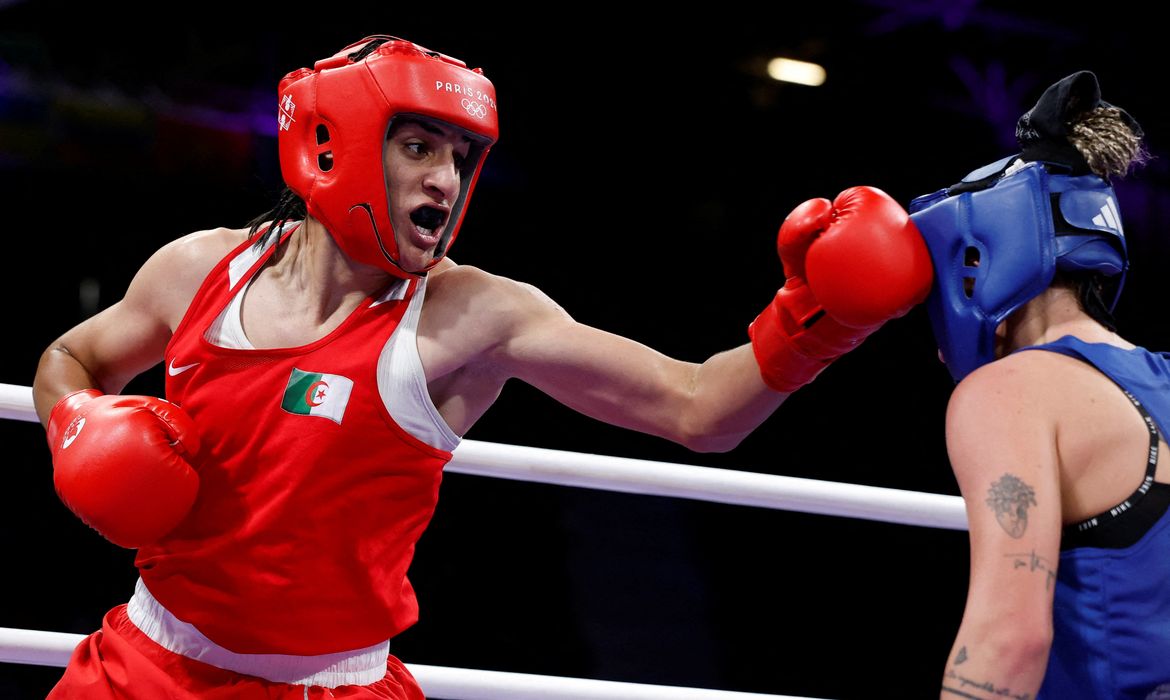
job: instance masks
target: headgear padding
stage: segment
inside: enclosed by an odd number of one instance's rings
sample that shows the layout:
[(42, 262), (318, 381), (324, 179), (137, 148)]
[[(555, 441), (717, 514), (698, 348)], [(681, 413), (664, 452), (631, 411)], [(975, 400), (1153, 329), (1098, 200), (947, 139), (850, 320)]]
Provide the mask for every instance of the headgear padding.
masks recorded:
[[(1121, 220), (1112, 186), (1095, 175), (1053, 175), (1042, 162), (1023, 164), (1013, 156), (971, 173), (959, 185), (911, 201), (911, 217), (925, 239), (935, 270), (935, 283), (926, 302), (934, 334), (948, 369), (956, 382), (995, 357), (995, 330), (1002, 320), (1050, 286), (1056, 270), (1093, 270), (1109, 276), (1124, 275), (1128, 265)], [(962, 185), (985, 180), (989, 174), (995, 179), (984, 189), (961, 190)], [(1008, 162), (1016, 162), (1020, 167), (1002, 174)]]
[[(456, 236), (486, 154), (499, 135), (494, 87), (480, 69), (469, 70), (463, 62), (394, 37), (371, 36), (348, 46), (333, 56), (285, 75), (279, 86), (278, 140), (281, 169), (285, 183), (305, 201), (308, 213), (321, 222), (348, 257), (403, 277), (397, 243), (391, 222), (384, 159), (384, 146), (394, 117), (407, 114), (446, 123), (467, 135), (473, 144), (461, 173), (460, 189), (429, 267), (409, 274), (424, 274), (445, 256)], [(377, 39), (386, 41), (358, 62), (351, 58), (364, 46)]]

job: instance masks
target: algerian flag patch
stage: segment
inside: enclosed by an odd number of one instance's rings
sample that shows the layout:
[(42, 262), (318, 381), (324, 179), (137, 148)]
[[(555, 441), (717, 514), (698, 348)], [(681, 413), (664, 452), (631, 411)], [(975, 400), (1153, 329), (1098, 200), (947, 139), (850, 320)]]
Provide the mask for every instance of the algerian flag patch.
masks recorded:
[(307, 372), (293, 368), (280, 406), (286, 411), (294, 414), (318, 416), (328, 418), (340, 425), (353, 388), (353, 381), (340, 375)]

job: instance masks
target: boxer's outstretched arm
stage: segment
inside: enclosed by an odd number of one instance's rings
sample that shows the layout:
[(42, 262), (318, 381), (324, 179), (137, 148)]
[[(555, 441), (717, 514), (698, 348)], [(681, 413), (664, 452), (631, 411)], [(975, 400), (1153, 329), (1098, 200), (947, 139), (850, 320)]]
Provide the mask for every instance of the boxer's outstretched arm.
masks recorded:
[(506, 374), (521, 379), (577, 411), (612, 424), (663, 437), (698, 451), (721, 451), (733, 448), (776, 409), (789, 394), (772, 391), (764, 383), (749, 344), (718, 354), (701, 364), (677, 361), (639, 343), (574, 321), (554, 304), (527, 293), (529, 307), (521, 330), (497, 351), (496, 357)]
[(882, 191), (860, 186), (843, 192), (835, 201), (812, 199), (794, 210), (781, 226), (777, 244), (787, 278), (783, 288), (749, 328), (751, 343), (719, 354), (700, 364), (679, 362), (630, 340), (579, 324), (541, 295), (502, 286), (495, 307), (511, 310), (501, 323), (508, 328), (488, 358), (506, 376), (519, 377), (580, 412), (617, 425), (664, 437), (699, 451), (729, 450), (761, 424), (791, 392), (811, 381), (834, 360), (850, 350), (889, 319), (903, 315), (929, 292), (932, 274), (926, 246), (903, 208)]
[(1060, 548), (1061, 500), (1055, 420), (1050, 389), (1060, 378), (1043, 372), (1044, 353), (1022, 353), (977, 369), (956, 388), (947, 411), (947, 442), (950, 459), (967, 508), (971, 549), (970, 578), (965, 612), (943, 674), (941, 700), (969, 698), (1035, 697), (1045, 674), (1052, 638), (1052, 610)]

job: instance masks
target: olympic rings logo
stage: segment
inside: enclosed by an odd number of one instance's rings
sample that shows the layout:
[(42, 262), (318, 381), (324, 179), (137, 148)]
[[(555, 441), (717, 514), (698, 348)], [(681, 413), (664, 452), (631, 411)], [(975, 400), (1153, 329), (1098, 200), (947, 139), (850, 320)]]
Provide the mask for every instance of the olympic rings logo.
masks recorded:
[(464, 98), (461, 102), (464, 109), (472, 116), (482, 119), (486, 117), (487, 111), (486, 107), (483, 104)]

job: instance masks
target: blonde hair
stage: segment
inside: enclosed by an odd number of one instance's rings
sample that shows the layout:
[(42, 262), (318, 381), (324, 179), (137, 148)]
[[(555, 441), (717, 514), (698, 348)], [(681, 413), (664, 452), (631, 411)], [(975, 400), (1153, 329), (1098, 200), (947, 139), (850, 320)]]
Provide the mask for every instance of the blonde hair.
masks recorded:
[(1134, 168), (1147, 162), (1150, 156), (1146, 149), (1140, 133), (1136, 133), (1129, 125), (1118, 108), (1102, 106), (1085, 112), (1069, 123), (1069, 141), (1084, 157), (1093, 173), (1105, 179), (1115, 176), (1123, 177)]

